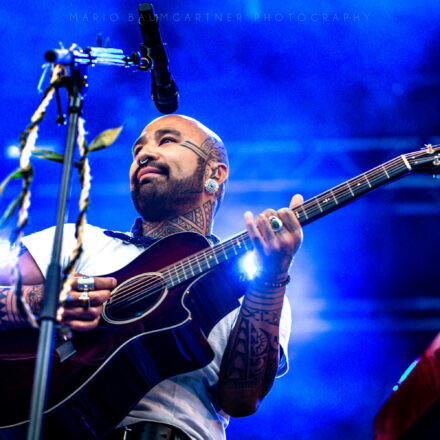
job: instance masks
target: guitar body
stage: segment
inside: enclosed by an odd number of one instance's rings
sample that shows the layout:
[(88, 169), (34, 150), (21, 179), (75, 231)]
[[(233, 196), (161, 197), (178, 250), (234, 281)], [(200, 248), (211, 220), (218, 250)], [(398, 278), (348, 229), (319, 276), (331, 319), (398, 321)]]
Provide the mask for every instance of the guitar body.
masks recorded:
[[(215, 270), (170, 289), (155, 298), (146, 315), (120, 325), (106, 323), (93, 331), (74, 334), (73, 345), (78, 352), (63, 362), (55, 355), (53, 359), (43, 438), (86, 439), (101, 438), (122, 420), (125, 416), (150, 389), (165, 379), (206, 366), (212, 360), (214, 355), (206, 339), (210, 331), (220, 319), (239, 306), (238, 298), (244, 294), (245, 285), (233, 263), (221, 264), (221, 270)], [(0, 364), (0, 387), (2, 394), (0, 401), (0, 439), (23, 439), (27, 427), (38, 333), (31, 329), (19, 329), (0, 333), (0, 345), (2, 349)], [(209, 246), (207, 240), (202, 235), (191, 233), (180, 233), (168, 237), (154, 244), (123, 269), (104, 276), (114, 276), (118, 282), (116, 289), (126, 281), (143, 273), (153, 273)]]

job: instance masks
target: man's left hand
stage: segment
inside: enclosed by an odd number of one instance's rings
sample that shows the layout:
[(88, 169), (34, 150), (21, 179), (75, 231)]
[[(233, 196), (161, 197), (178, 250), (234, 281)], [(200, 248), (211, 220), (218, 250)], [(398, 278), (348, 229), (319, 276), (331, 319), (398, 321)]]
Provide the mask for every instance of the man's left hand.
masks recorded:
[[(258, 263), (265, 277), (275, 280), (285, 278), (293, 258), (300, 246), (302, 241), (302, 231), (300, 223), (292, 211), (296, 207), (303, 203), (303, 197), (300, 195), (295, 195), (292, 199), (288, 208), (283, 208), (277, 211), (269, 209), (260, 214), (254, 219), (252, 212), (245, 212), (245, 221), (248, 232), (255, 249)], [(282, 223), (282, 227), (276, 232), (268, 219), (273, 216), (277, 217)]]

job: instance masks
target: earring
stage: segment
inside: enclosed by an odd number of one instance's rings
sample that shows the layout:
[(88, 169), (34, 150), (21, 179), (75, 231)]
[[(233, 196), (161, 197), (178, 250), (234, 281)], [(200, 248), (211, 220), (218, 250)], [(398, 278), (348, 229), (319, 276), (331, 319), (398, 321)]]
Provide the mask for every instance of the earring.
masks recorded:
[(205, 181), (205, 190), (210, 194), (215, 194), (219, 188), (219, 185), (214, 179), (210, 178)]

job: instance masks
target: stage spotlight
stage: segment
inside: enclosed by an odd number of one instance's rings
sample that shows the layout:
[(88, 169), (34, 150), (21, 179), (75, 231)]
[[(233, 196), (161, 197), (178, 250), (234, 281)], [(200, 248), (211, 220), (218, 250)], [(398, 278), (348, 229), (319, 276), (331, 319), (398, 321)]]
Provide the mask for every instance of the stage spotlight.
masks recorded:
[(249, 279), (253, 279), (259, 269), (257, 263), (254, 252), (249, 252), (242, 258), (241, 263), (241, 267)]

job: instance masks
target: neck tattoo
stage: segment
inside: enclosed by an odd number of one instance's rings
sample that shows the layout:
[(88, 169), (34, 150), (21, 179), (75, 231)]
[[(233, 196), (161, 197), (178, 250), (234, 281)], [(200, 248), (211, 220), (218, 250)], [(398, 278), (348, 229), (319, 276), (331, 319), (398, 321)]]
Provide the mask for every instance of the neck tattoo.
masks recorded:
[(200, 206), (182, 215), (156, 222), (144, 221), (142, 227), (143, 235), (155, 238), (162, 238), (180, 232), (196, 232), (206, 236), (211, 233), (212, 225), (213, 203), (210, 199)]

